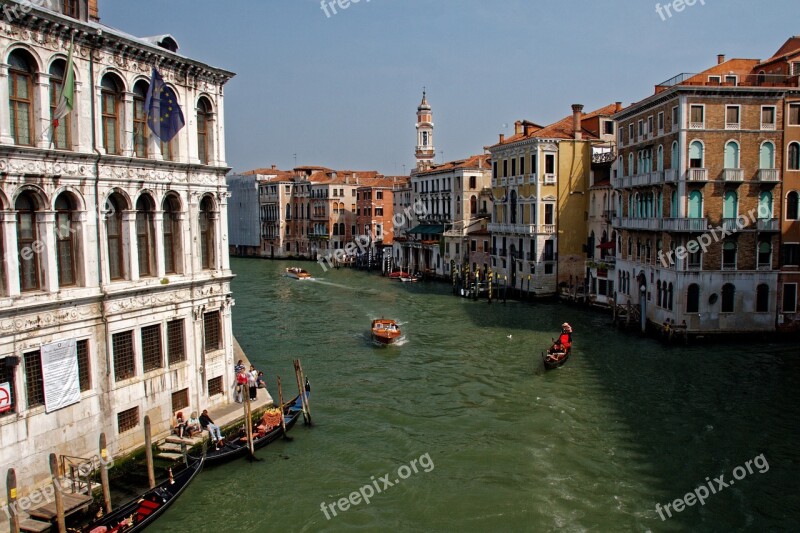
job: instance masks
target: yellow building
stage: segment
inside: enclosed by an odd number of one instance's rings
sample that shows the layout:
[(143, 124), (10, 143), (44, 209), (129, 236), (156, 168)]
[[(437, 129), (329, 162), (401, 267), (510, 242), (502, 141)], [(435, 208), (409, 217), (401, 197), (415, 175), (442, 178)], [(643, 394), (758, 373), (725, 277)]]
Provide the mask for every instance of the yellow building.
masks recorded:
[(615, 123), (610, 117), (621, 108), (621, 104), (613, 104), (589, 113), (583, 113), (583, 105), (574, 105), (572, 114), (551, 125), (543, 126), (527, 121), (516, 121), (514, 135), (507, 139), (501, 134), (498, 144), (489, 147), (493, 163), (492, 191), (494, 202), (490, 231), (492, 236), (492, 269), (502, 282), (519, 294), (535, 296), (551, 296), (556, 294), (559, 287), (583, 286), (586, 268), (588, 191), (595, 174), (601, 174), (608, 180), (614, 159)]

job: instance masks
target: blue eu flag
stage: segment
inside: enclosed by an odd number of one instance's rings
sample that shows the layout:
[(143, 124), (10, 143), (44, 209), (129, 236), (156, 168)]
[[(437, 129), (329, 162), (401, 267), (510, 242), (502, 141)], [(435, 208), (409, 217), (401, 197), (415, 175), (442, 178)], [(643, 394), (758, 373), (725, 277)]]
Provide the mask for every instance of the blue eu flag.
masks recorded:
[(150, 86), (146, 96), (145, 105), (148, 125), (153, 132), (161, 141), (166, 143), (170, 142), (186, 123), (175, 93), (165, 82), (155, 67), (152, 71), (152, 76)]

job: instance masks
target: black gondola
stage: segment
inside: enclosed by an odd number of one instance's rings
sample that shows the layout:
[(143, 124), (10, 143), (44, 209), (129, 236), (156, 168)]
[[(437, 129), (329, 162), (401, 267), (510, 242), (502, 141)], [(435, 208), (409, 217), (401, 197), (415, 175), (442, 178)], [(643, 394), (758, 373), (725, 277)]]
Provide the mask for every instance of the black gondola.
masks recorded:
[(132, 533), (142, 531), (164, 513), (167, 509), (203, 468), (205, 456), (196, 459), (183, 470), (174, 476), (170, 473), (170, 478), (142, 495), (79, 530), (83, 533), (87, 533), (104, 528), (107, 533)]
[(569, 349), (562, 351), (556, 351), (551, 347), (546, 354), (542, 352), (542, 358), (546, 369), (555, 369), (565, 364), (569, 358), (571, 350)]
[[(238, 458), (247, 456), (249, 449), (248, 443), (237, 438), (232, 440), (225, 440), (225, 445), (217, 449), (209, 449), (206, 454), (206, 466), (220, 464)], [(287, 432), (293, 427), (302, 413), (301, 399), (299, 394), (293, 400), (284, 404), (283, 410)], [(253, 449), (259, 449), (276, 440), (283, 435), (283, 431), (282, 426), (278, 425), (261, 437), (254, 437), (253, 442)]]

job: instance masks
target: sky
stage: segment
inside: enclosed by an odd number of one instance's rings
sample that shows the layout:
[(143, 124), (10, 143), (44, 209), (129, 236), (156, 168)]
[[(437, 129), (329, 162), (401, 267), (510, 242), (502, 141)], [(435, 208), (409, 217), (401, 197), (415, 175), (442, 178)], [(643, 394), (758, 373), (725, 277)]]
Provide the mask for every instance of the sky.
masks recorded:
[(651, 95), (656, 84), (683, 72), (698, 72), (716, 64), (716, 57), (769, 58), (791, 35), (800, 34), (798, 0), (699, 0), (677, 12), (651, 0), (371, 0), (347, 1), (325, 0), (326, 8), (314, 0), (99, 0), (101, 22), (140, 37), (170, 33), (180, 43), (180, 54), (238, 74), (225, 87), (225, 121), (228, 165), (236, 172), (275, 165), (284, 170), (303, 165), (319, 165), (341, 170), (376, 170), (387, 175), (407, 174), (414, 166), (416, 110), (425, 86), (433, 112), (436, 163), (483, 153), (483, 147), (497, 142), (498, 134), (512, 132), (514, 121), (524, 119), (546, 125), (571, 114), (571, 104), (584, 104), (586, 112), (620, 100), (626, 105)]

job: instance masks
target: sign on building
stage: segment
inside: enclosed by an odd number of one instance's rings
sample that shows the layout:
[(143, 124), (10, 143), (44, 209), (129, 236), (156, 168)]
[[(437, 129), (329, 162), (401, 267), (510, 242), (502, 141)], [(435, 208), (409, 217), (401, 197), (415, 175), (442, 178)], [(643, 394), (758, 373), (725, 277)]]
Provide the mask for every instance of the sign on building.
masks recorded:
[(77, 357), (77, 344), (76, 339), (71, 339), (42, 346), (41, 350), (46, 412), (49, 413), (79, 402), (81, 398), (80, 392), (79, 371)]
[(6, 412), (10, 410), (12, 406), (12, 402), (11, 389), (10, 383), (7, 382), (0, 384), (0, 413)]

